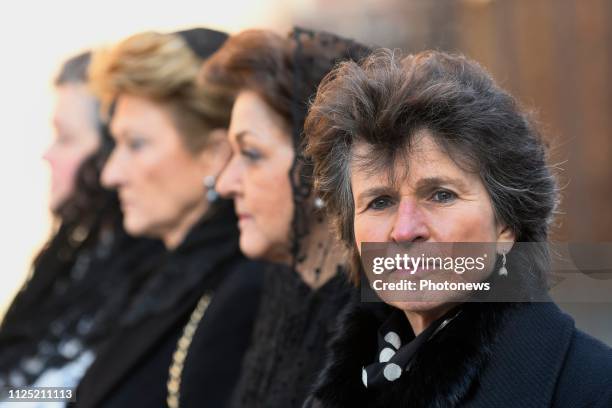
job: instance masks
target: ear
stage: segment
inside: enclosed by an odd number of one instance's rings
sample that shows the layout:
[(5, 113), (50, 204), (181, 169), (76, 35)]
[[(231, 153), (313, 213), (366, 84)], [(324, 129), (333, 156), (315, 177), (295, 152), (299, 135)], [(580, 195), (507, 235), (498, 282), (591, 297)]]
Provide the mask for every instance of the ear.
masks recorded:
[(209, 140), (207, 146), (198, 153), (198, 160), (203, 170), (209, 175), (215, 175), (215, 177), (220, 173), (229, 159), (231, 153), (231, 149), (227, 137), (227, 130), (222, 128), (218, 128), (210, 131), (208, 135)]
[(500, 224), (497, 229), (497, 248), (496, 248), (498, 255), (503, 253), (507, 254), (512, 248), (515, 242), (516, 238), (514, 231), (510, 227), (506, 225)]

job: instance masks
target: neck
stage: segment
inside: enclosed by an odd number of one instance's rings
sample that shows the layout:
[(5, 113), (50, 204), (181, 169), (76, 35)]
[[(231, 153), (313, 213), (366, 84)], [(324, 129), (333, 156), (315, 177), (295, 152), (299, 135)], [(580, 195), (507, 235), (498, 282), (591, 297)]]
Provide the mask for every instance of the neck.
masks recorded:
[(415, 336), (417, 336), (430, 326), (434, 322), (441, 317), (455, 306), (455, 303), (447, 303), (426, 311), (413, 311), (403, 310), (410, 324)]
[(171, 250), (175, 249), (181, 244), (192, 227), (198, 222), (208, 209), (208, 205), (202, 200), (200, 203), (187, 211), (185, 213), (179, 221), (162, 236), (162, 240), (167, 250)]
[(312, 288), (319, 288), (336, 275), (338, 266), (344, 263), (346, 258), (345, 253), (340, 243), (332, 232), (329, 224), (325, 218), (323, 222), (317, 223), (313, 226), (308, 236), (304, 238), (301, 244), (300, 253), (306, 255), (305, 260), (297, 265), (297, 271), (305, 283)]

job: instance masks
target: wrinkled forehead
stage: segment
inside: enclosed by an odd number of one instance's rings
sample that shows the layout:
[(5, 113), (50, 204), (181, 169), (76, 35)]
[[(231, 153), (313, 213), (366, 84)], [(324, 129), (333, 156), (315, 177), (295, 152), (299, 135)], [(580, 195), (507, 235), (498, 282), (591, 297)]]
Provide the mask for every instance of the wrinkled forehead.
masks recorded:
[(445, 176), (473, 178), (477, 176), (479, 166), (464, 153), (447, 144), (443, 144), (427, 130), (420, 130), (410, 137), (405, 138), (402, 145), (371, 144), (363, 140), (359, 140), (352, 146), (350, 159), (351, 174), (376, 180), (379, 182), (398, 187), (409, 179), (415, 180), (423, 177)]

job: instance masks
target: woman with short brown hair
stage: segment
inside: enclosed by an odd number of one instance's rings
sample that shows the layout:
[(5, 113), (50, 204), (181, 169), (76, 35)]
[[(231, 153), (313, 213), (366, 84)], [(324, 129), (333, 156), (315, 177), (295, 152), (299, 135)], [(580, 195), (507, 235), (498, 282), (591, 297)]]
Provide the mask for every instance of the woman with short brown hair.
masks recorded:
[(400, 267), (382, 275), (387, 281), (417, 283), (428, 281), (458, 285), (473, 277), (491, 291), (485, 295), (477, 290), (447, 290), (435, 294), (436, 289), (405, 290), (400, 297), (378, 292), (384, 302), (363, 304), (347, 312), (332, 346), (332, 354), (309, 403), (308, 407), (497, 407), (603, 407), (612, 406), (612, 349), (574, 328), (574, 322), (551, 301), (546, 292), (546, 275), (550, 267), (550, 255), (545, 244), (558, 200), (557, 183), (547, 164), (546, 146), (533, 123), (512, 96), (498, 86), (484, 69), (465, 57), (430, 51), (402, 58), (386, 49), (357, 64), (346, 61), (321, 84), (306, 121), (307, 152), (314, 162), (316, 184), (338, 226), (343, 241), (356, 258), (352, 281), (372, 284), (372, 275), (363, 264), (368, 243), (381, 243), (420, 251), (448, 245), (477, 244), (491, 255), (478, 274)]

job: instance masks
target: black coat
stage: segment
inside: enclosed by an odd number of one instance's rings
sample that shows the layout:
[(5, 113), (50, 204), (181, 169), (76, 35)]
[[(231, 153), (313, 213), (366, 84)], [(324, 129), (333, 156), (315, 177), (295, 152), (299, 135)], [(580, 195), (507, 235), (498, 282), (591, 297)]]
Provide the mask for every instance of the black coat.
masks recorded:
[(408, 371), (382, 391), (366, 390), (361, 378), (362, 367), (374, 362), (377, 351), (377, 331), (391, 311), (389, 306), (381, 304), (361, 304), (344, 316), (342, 326), (332, 345), (332, 353), (313, 394), (304, 406), (313, 408), (350, 407), (484, 407), (488, 408), (503, 407), (529, 408), (554, 407), (578, 408), (583, 407), (612, 407), (612, 349), (575, 328), (573, 320), (553, 303), (491, 304), (464, 304), (462, 313), (445, 328), (421, 347), (415, 356)]
[(132, 307), (125, 315), (121, 330), (97, 352), (96, 359), (77, 388), (77, 407), (166, 407), (168, 373), (177, 344), (184, 327), (200, 298), (207, 293), (212, 295), (212, 299), (194, 335), (183, 370), (180, 390), (182, 407), (223, 407), (237, 380), (244, 351), (248, 345), (258, 304), (262, 280), (260, 265), (245, 260), (239, 253), (235, 220), (219, 216), (196, 225), (177, 249), (152, 262), (155, 271), (141, 295), (137, 297)]

